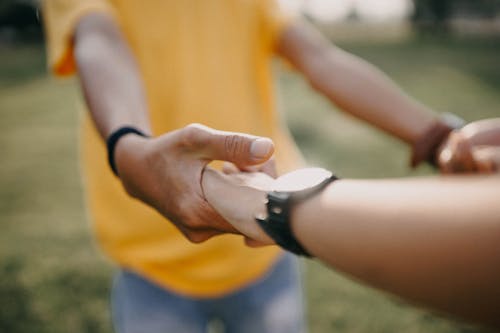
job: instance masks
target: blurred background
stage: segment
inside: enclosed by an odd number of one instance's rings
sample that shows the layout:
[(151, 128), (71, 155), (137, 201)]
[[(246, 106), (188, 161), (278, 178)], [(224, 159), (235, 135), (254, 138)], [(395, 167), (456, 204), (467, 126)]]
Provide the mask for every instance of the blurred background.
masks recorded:
[[(57, 81), (47, 75), (41, 25), (35, 1), (0, 0), (0, 311), (0, 332), (75, 332), (111, 332), (108, 304), (109, 285), (113, 267), (100, 253), (93, 241), (85, 213), (78, 167), (77, 125), (81, 100), (76, 80)], [(451, 111), (469, 120), (500, 116), (500, 0), (280, 0), (287, 10), (298, 13), (315, 24), (336, 44), (366, 59), (382, 69), (411, 95), (438, 111)], [(310, 163), (335, 170), (344, 177), (379, 177), (414, 176), (434, 172), (425, 166), (413, 171), (408, 169), (408, 152), (406, 146), (337, 111), (325, 100), (315, 94), (301, 78), (277, 62), (278, 84), (281, 94), (281, 108), (296, 140)], [(482, 330), (440, 317), (359, 285), (313, 261), (306, 261), (305, 267), (308, 314), (311, 332), (478, 332)]]

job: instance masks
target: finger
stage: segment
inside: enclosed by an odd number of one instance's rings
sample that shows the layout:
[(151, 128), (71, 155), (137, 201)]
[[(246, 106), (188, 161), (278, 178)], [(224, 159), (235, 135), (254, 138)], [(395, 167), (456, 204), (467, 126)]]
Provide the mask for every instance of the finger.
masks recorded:
[(261, 241), (255, 240), (251, 238), (245, 236), (244, 238), (244, 242), (246, 246), (254, 248), (262, 247), (265, 246), (273, 244), (271, 243), (265, 243)]
[(496, 172), (496, 168), (495, 164), (492, 160), (486, 159), (479, 159), (481, 160), (476, 160), (476, 164), (478, 169), (478, 173), (487, 174)]
[(183, 130), (181, 142), (185, 147), (202, 158), (209, 160), (220, 160), (232, 162), (239, 167), (263, 163), (271, 157), (274, 151), (274, 143), (268, 138), (258, 137), (242, 133), (228, 132), (215, 130), (199, 124), (186, 126)]
[(500, 118), (495, 119), (487, 119), (473, 122), (463, 127), (459, 132), (463, 132), (464, 136), (468, 138), (472, 145), (477, 146), (500, 146)]
[(440, 155), (439, 153), (438, 161), (438, 165), (441, 172), (441, 173), (446, 174), (452, 173), (452, 151), (449, 143), (447, 146), (442, 149)]
[(258, 170), (265, 173), (268, 175), (273, 178), (277, 178), (278, 177), (278, 173), (276, 167), (276, 162), (274, 156), (267, 161), (263, 164), (262, 163), (260, 170)]
[(276, 164), (274, 156), (265, 162), (265, 163), (257, 165), (250, 166), (246, 166), (242, 168), (242, 171), (249, 172), (262, 172), (268, 175), (273, 178), (277, 178), (278, 174), (276, 168)]
[(195, 230), (187, 228), (183, 226), (178, 226), (179, 229), (182, 233), (190, 242), (198, 244), (218, 235), (222, 234), (222, 232), (212, 229), (199, 229)]
[(473, 153), (474, 159), (478, 169), (479, 173), (494, 173), (500, 171), (500, 147), (486, 146), (482, 146), (474, 148)]
[(232, 163), (228, 162), (224, 162), (222, 166), (222, 171), (223, 173), (228, 175), (230, 174), (234, 174), (240, 172), (240, 171), (237, 166)]
[(192, 210), (192, 215), (188, 218), (183, 219), (184, 223), (176, 223), (177, 226), (187, 239), (194, 243), (198, 243), (203, 242), (217, 235), (228, 233), (239, 234), (239, 232), (222, 217), (216, 212), (213, 209), (206, 201), (201, 201), (197, 206), (196, 211)]
[(456, 173), (473, 172), (478, 171), (472, 153), (472, 146), (468, 140), (461, 133), (452, 133), (446, 147), (442, 151), (438, 160), (440, 168), (443, 173)]
[(452, 168), (454, 173), (474, 172), (478, 170), (475, 164), (474, 158), (472, 154), (472, 147), (468, 140), (461, 136), (460, 136), (457, 142), (454, 158), (452, 158)]
[(449, 174), (454, 173), (455, 170), (454, 165), (456, 164), (458, 147), (458, 143), (460, 139), (461, 134), (454, 131), (449, 136), (441, 150), (438, 157), (438, 164), (442, 173)]
[(438, 158), (437, 158), (439, 170), (444, 174), (448, 174), (453, 172), (452, 165), (453, 153), (455, 149), (457, 139), (456, 138), (456, 132), (451, 132), (446, 141), (442, 145), (439, 149)]

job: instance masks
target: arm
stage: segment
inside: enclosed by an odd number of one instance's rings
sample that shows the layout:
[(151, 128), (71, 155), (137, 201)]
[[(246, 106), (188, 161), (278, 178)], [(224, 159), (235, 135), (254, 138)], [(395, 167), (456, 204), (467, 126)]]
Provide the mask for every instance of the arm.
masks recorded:
[(500, 177), (475, 177), (467, 178), (400, 180), (346, 180), (335, 183), (319, 196), (297, 207), (292, 220), (292, 228), (299, 241), (316, 256), (326, 263), (364, 282), (420, 304), (463, 317), (499, 326), (500, 286), (498, 282), (500, 278), (500, 211), (498, 204), (500, 193)]
[[(327, 264), (363, 282), (417, 303), (464, 318), (500, 327), (500, 247), (500, 209), (497, 201), (500, 196), (500, 177), (469, 176), (461, 177), (397, 180), (338, 180), (320, 194), (296, 206), (292, 212), (291, 225), (296, 238), (313, 255)], [(207, 170), (203, 179), (205, 193), (210, 203), (238, 229), (264, 243), (271, 243), (254, 220), (255, 214), (264, 210), (265, 191), (253, 189), (240, 179), (236, 183), (231, 177)], [(235, 204), (234, 198), (241, 198)]]
[(365, 61), (334, 46), (313, 28), (302, 22), (298, 22), (293, 24), (283, 32), (278, 42), (277, 50), (279, 54), (290, 61), (309, 81), (312, 86), (341, 108), (352, 115), (370, 123), (412, 145), (421, 139), (437, 120), (436, 116), (426, 107), (404, 94), (386, 75)]
[[(205, 201), (200, 184), (202, 171), (206, 164), (215, 159), (231, 161), (239, 166), (253, 165), (266, 161), (273, 152), (272, 142), (267, 139), (213, 130), (200, 125), (190, 125), (184, 128), (150, 139), (131, 134), (123, 137), (118, 141), (115, 152), (115, 159), (120, 179), (129, 194), (151, 206), (171, 220), (188, 239), (194, 242), (201, 242), (223, 231), (235, 232), (235, 229), (216, 213)], [(110, 17), (100, 14), (88, 14), (81, 19), (76, 29), (74, 37), (76, 61), (86, 101), (96, 126), (103, 139), (107, 138), (113, 131), (125, 125), (134, 126), (146, 133), (151, 133), (148, 117), (147, 106), (143, 83), (133, 55), (118, 27)]]
[(136, 62), (122, 34), (112, 19), (102, 14), (91, 14), (82, 18), (75, 31), (75, 56), (84, 96), (95, 124), (103, 139), (107, 138), (114, 130), (125, 125), (132, 125), (150, 135), (151, 131), (147, 110), (147, 105), (143, 85)]
[[(413, 149), (412, 165), (414, 166), (424, 159), (426, 152), (433, 154), (435, 149), (427, 150), (432, 142), (436, 140), (435, 159), (443, 173), (470, 172), (494, 172), (500, 167), (499, 147), (500, 119), (489, 119), (472, 123), (448, 137), (446, 127), (439, 126), (438, 118), (425, 106), (410, 98), (379, 70), (365, 61), (334, 46), (314, 29), (302, 22), (297, 22), (284, 31), (278, 41), (277, 52), (290, 61), (310, 82), (312, 86), (348, 113), (372, 124), (412, 145)], [(436, 125), (445, 135), (429, 140), (429, 134)]]

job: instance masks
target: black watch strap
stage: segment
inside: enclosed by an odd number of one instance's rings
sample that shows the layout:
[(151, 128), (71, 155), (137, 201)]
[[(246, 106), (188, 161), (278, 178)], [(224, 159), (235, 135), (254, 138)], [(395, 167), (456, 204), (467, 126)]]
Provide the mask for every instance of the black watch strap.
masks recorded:
[(256, 218), (257, 222), (266, 233), (282, 248), (295, 254), (311, 257), (307, 250), (297, 241), (291, 230), (290, 219), (291, 208), (295, 203), (303, 201), (320, 192), (329, 184), (338, 178), (332, 175), (313, 187), (297, 192), (284, 192), (272, 191), (267, 194), (267, 218)]

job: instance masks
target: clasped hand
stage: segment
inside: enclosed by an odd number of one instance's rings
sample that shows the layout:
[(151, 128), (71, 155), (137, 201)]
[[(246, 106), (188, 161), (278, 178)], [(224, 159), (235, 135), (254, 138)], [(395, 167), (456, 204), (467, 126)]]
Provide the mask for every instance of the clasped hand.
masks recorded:
[[(275, 189), (276, 180), (263, 173), (238, 172), (235, 168), (226, 166), (222, 173), (209, 168), (205, 170), (202, 181), (202, 185), (206, 199), (215, 209), (241, 233), (246, 236), (246, 243), (250, 245), (261, 245), (274, 243), (255, 221), (255, 217), (259, 214), (265, 213), (265, 203), (266, 192)], [(500, 118), (477, 121), (469, 124), (462, 128), (451, 133), (443, 145), (438, 157), (441, 173), (491, 173), (500, 171)], [(286, 181), (293, 181), (293, 177), (288, 179)]]
[(221, 233), (239, 233), (236, 229), (217, 213), (205, 199), (201, 186), (202, 173), (206, 165), (213, 160), (230, 161), (242, 169), (267, 162), (272, 155), (274, 150), (272, 140), (244, 134), (220, 131), (197, 124), (193, 124), (151, 139), (133, 135), (124, 136), (117, 144), (115, 152), (116, 165), (123, 185), (129, 195), (147, 204), (169, 219), (191, 242), (199, 243)]
[(469, 124), (458, 130), (452, 132), (441, 148), (438, 158), (438, 161), (441, 172), (446, 173), (492, 173), (500, 171), (500, 118), (495, 118), (476, 121)]
[[(260, 228), (254, 220), (256, 214), (263, 211), (265, 194), (274, 184), (274, 168), (270, 160), (275, 148), (271, 140), (244, 134), (219, 131), (200, 125), (195, 124), (151, 139), (130, 135), (123, 137), (116, 146), (115, 157), (117, 167), (123, 186), (129, 194), (154, 208), (161, 214), (166, 217), (192, 242), (202, 242), (216, 235), (224, 233), (236, 233), (246, 235), (247, 245), (268, 244), (273, 242)], [(445, 173), (464, 172), (492, 172), (500, 170), (500, 119), (491, 119), (472, 123), (459, 130), (452, 133), (441, 149), (438, 158), (441, 170)], [(206, 167), (213, 160), (220, 160), (233, 163), (232, 168), (227, 165), (223, 173)], [(238, 170), (250, 170), (263, 172), (242, 172)], [(251, 168), (256, 165), (260, 165), (260, 169)]]

